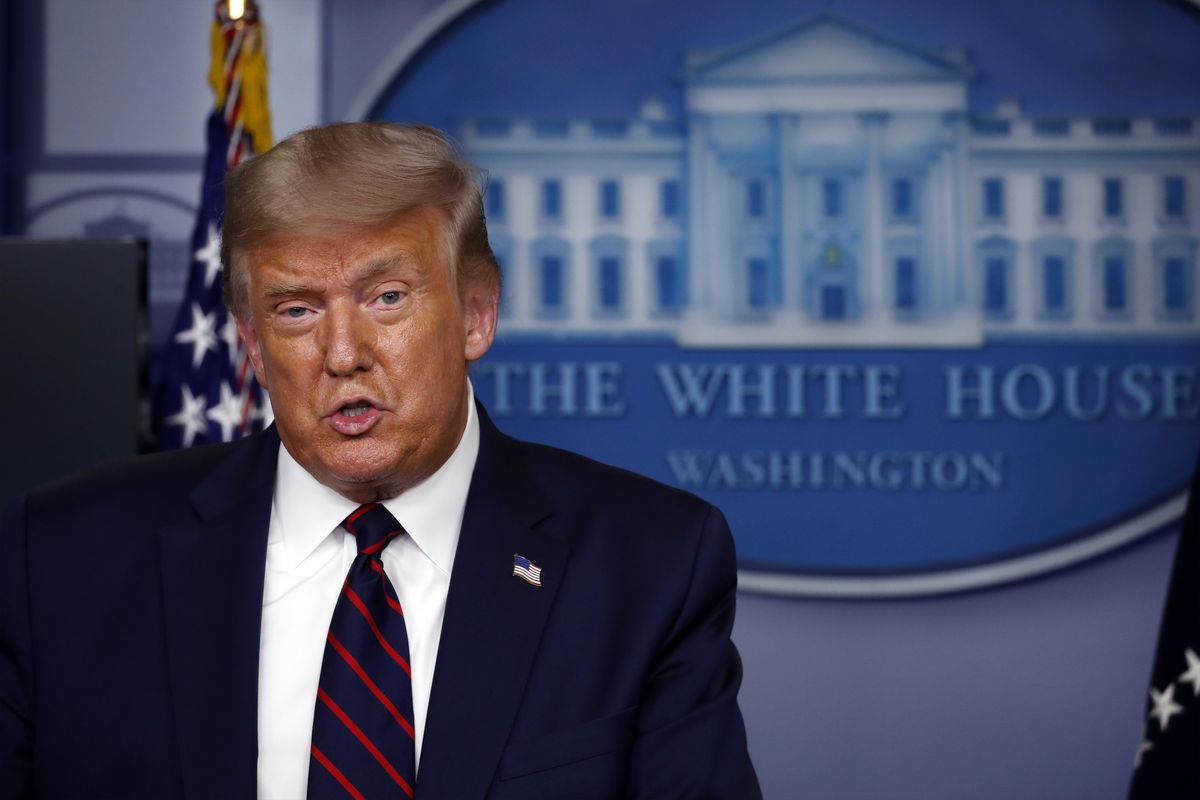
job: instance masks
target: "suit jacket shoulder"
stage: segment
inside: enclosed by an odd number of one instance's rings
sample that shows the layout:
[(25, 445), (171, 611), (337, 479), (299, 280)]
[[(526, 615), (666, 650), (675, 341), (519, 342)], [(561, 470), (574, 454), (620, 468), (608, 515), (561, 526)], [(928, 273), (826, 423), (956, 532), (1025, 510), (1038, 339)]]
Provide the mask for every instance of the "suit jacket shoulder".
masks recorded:
[(27, 515), (54, 525), (86, 520), (95, 525), (121, 518), (129, 520), (132, 528), (149, 519), (167, 520), (190, 507), (190, 494), (211, 475), (226, 466), (244, 466), (243, 478), (250, 479), (250, 472), (263, 457), (273, 457), (279, 439), (272, 429), (251, 437), (232, 442), (131, 457), (113, 461), (35, 489), (24, 500)]
[[(484, 433), (454, 569), (417, 788), (419, 797), (667, 797), (753, 798), (759, 796), (736, 697), (741, 678), (740, 661), (730, 640), (736, 585), (736, 567), (731, 534), (720, 511), (698, 497), (635, 474), (556, 448), (514, 440), (498, 433), (481, 412)], [(460, 755), (464, 729), (485, 714), (497, 730), (478, 734), (479, 784), (469, 780), (473, 769), (460, 767), (454, 780), (427, 776), (427, 765), (452, 756), (440, 748), (453, 723)], [(499, 570), (502, 559), (516, 552), (542, 567), (541, 586), (533, 588)], [(490, 742), (500, 749), (498, 762), (484, 761)], [(483, 661), (487, 670), (464, 666)]]
[(264, 555), (278, 437), (271, 431), (236, 442), (120, 461), (39, 489), (7, 510), (0, 524), (0, 797), (178, 797), (186, 786), (193, 796), (254, 797), (257, 660)]

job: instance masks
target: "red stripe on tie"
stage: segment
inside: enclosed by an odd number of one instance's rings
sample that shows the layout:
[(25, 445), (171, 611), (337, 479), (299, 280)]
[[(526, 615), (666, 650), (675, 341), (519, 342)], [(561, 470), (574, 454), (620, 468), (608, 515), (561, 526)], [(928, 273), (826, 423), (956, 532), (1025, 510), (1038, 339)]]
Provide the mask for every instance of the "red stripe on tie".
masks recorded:
[(361, 743), (395, 782), (400, 786), (407, 796), (412, 797), (414, 792), (409, 784), (395, 769), (386, 758), (370, 740), (320, 686), (318, 692), (318, 697), (338, 718), (345, 726)]
[(367, 800), (349, 780), (315, 745), (311, 745), (311, 753), (318, 761), (342, 786), (355, 800)]
[(397, 599), (392, 596), (389, 592), (389, 586), (385, 586), (385, 592), (384, 590), (385, 599), (390, 608), (402, 616), (404, 616), (403, 610)]
[(344, 526), (348, 532), (353, 533), (353, 524), (364, 514), (368, 511), (374, 508), (377, 504), (367, 504), (362, 506), (350, 515), (345, 521)]
[(360, 550), (360, 554), (372, 554), (381, 550), (395, 537), (404, 532), (403, 528), (389, 533), (383, 538), (374, 544)]
[(415, 739), (415, 733), (413, 728), (391, 701), (379, 688), (349, 651), (331, 633), (326, 634), (328, 642), (359, 677), (367, 687), (384, 706), (410, 737)]
[[(390, 607), (402, 616), (404, 615), (403, 610), (398, 601), (391, 593), (391, 583), (385, 583), (384, 588), (385, 599)], [(369, 563), (373, 571), (382, 576), (384, 573), (384, 569), (381, 563), (372, 559)]]
[(387, 641), (378, 627), (365, 604), (347, 583), (343, 588), (347, 596), (359, 611), (366, 621), (379, 642), (392, 659), (403, 668), (411, 679), (411, 671), (408, 663)]

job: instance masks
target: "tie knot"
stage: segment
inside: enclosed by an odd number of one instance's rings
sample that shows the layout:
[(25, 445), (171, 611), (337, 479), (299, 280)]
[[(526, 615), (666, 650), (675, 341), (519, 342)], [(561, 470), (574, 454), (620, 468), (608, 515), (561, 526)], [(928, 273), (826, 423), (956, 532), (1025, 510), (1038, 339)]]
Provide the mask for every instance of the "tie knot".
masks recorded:
[(382, 504), (372, 503), (361, 506), (346, 518), (342, 525), (348, 532), (355, 536), (359, 555), (378, 555), (392, 539), (405, 532), (402, 526)]

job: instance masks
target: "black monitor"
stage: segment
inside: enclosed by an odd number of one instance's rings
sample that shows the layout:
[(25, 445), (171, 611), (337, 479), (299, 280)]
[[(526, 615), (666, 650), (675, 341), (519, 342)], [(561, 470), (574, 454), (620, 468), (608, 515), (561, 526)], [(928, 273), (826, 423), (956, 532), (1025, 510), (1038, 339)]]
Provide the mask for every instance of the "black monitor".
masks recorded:
[(5, 310), (0, 315), (0, 471), (0, 506), (4, 506), (37, 485), (92, 467), (104, 460), (138, 453), (142, 440), (143, 400), (146, 396), (145, 344), (147, 249), (144, 240), (66, 240), (0, 239), (0, 292)]

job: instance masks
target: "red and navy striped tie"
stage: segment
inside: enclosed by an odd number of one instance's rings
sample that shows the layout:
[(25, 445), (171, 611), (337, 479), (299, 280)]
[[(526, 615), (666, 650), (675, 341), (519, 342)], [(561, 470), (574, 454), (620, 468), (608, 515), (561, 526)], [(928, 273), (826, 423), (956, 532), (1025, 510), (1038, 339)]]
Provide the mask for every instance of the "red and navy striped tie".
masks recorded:
[(395, 518), (380, 503), (361, 506), (344, 521), (342, 526), (356, 537), (358, 553), (351, 566), (334, 611), (324, 653), (314, 717), (307, 795), (309, 800), (401, 798), (414, 796), (415, 762), (411, 678), (407, 634), (401, 605), (383, 569), (380, 556), (389, 541), (405, 532)]

